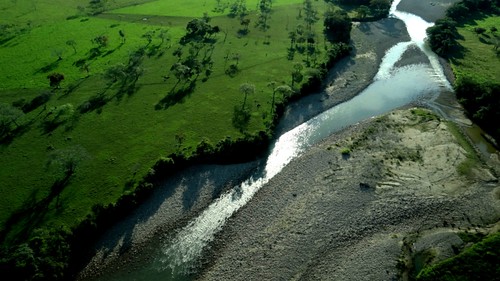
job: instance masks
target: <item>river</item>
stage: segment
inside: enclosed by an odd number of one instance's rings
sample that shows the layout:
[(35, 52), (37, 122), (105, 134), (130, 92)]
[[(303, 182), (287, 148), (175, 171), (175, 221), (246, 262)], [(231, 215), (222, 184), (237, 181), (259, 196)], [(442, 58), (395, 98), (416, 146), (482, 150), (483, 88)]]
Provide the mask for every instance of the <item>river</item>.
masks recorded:
[[(396, 8), (401, 0), (394, 0), (389, 15), (404, 21), (412, 41), (398, 43), (387, 51), (372, 84), (355, 97), (324, 112), (279, 136), (271, 147), (264, 169), (223, 194), (171, 238), (168, 243), (157, 245), (153, 251), (151, 260), (133, 269), (119, 270), (111, 276), (107, 275), (101, 280), (190, 280), (190, 273), (195, 271), (203, 252), (213, 239), (215, 234), (222, 229), (227, 219), (248, 202), (262, 188), (289, 163), (313, 145), (328, 136), (346, 127), (416, 101), (424, 102), (434, 100), (441, 92), (451, 92), (451, 87), (444, 74), (437, 56), (425, 45), (426, 30), (432, 24), (415, 15), (400, 11)], [(396, 64), (409, 47), (417, 47), (426, 55), (430, 63), (409, 65), (397, 68)]]

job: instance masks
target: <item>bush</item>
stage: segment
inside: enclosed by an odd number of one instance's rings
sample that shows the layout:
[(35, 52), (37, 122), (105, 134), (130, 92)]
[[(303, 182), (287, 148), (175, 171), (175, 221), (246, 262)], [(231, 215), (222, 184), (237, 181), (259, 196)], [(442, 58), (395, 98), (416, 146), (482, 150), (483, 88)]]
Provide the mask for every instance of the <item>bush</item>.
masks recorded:
[(4, 252), (0, 260), (0, 269), (2, 269), (2, 276), (3, 280), (64, 280), (66, 274), (68, 269), (68, 264), (71, 252), (70, 248), (69, 239), (71, 232), (65, 228), (53, 229), (40, 228), (35, 230), (28, 242), (16, 246)]
[(427, 29), (428, 41), (429, 45), (434, 52), (443, 57), (449, 56), (451, 51), (459, 44), (455, 41), (459, 36), (458, 32), (456, 28), (456, 22), (448, 18), (444, 18), (436, 21), (435, 25)]

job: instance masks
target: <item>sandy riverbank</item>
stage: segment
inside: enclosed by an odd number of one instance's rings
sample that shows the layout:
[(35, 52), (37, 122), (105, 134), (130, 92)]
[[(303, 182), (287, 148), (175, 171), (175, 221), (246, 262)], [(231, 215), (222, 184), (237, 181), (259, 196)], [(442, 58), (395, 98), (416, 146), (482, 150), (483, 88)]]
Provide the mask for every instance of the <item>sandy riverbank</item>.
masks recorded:
[[(478, 162), (464, 175), (458, 169), (467, 158), (467, 152), (450, 132), (445, 121), (428, 118), (419, 110), (397, 111), (346, 130), (329, 138), (292, 162), (254, 197), (251, 201), (229, 220), (214, 242), (205, 270), (199, 280), (396, 280), (400, 278), (397, 263), (405, 256), (404, 245), (417, 243), (420, 252), (437, 250), (436, 260), (453, 254), (452, 247), (460, 247), (464, 244), (455, 233), (467, 230), (474, 230), (498, 221), (500, 217), (500, 185), (490, 169)], [(341, 149), (351, 147), (350, 156), (342, 155)]]

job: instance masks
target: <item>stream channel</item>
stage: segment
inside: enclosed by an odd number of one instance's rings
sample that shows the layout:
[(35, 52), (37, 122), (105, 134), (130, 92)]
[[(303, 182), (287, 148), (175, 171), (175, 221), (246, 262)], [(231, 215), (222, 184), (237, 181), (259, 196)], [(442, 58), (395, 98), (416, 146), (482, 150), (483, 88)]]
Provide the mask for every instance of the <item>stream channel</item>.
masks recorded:
[[(398, 18), (404, 22), (412, 41), (398, 43), (388, 50), (372, 83), (357, 96), (324, 112), (277, 137), (270, 150), (263, 169), (256, 172), (248, 179), (224, 193), (184, 227), (175, 233), (168, 243), (156, 245), (147, 262), (135, 268), (124, 268), (103, 276), (97, 280), (188, 280), (193, 279), (189, 273), (196, 269), (203, 252), (213, 239), (215, 234), (222, 229), (227, 219), (248, 202), (262, 188), (289, 163), (313, 145), (330, 135), (346, 127), (417, 101), (430, 104), (442, 93), (450, 93), (452, 88), (445, 76), (437, 56), (425, 45), (426, 30), (432, 24), (415, 15), (397, 10), (397, 6), (402, 0), (394, 0), (390, 12), (390, 17)], [(416, 46), (427, 56), (430, 63), (424, 64), (415, 64), (402, 67), (395, 66), (406, 50)]]

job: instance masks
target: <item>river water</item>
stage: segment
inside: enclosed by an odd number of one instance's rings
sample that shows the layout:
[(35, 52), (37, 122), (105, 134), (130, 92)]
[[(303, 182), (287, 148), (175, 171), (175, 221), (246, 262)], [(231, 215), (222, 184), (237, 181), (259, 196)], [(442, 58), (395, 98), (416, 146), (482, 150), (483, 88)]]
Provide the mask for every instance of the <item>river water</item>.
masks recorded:
[[(191, 272), (196, 269), (200, 257), (217, 232), (221, 230), (227, 219), (248, 202), (262, 188), (289, 163), (314, 144), (345, 127), (387, 112), (415, 101), (431, 101), (444, 91), (451, 91), (451, 87), (446, 78), (436, 55), (425, 45), (426, 29), (433, 25), (415, 15), (396, 10), (401, 0), (394, 0), (389, 15), (405, 22), (411, 41), (398, 43), (387, 51), (372, 84), (353, 99), (334, 107), (281, 135), (272, 146), (263, 171), (259, 172), (221, 196), (182, 229), (167, 243), (159, 246), (153, 251), (151, 261), (137, 267), (138, 269), (117, 272), (112, 276), (106, 276), (105, 280), (189, 280)], [(416, 46), (428, 57), (430, 63), (396, 67), (395, 65), (407, 49)]]

